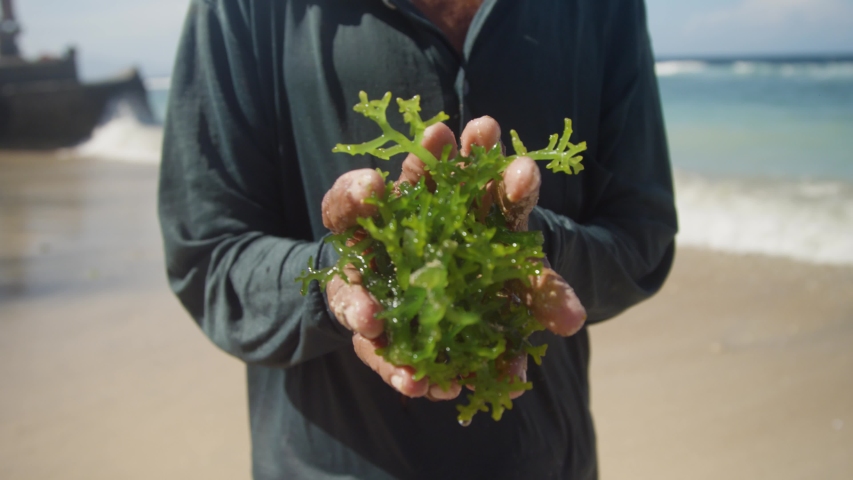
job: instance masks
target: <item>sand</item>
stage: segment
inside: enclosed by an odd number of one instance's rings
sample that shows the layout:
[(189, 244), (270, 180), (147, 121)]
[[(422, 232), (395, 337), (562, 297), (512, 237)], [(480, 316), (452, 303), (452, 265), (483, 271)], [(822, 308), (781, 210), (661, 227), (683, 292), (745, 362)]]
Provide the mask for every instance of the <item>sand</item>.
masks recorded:
[(57, 159), (53, 156), (0, 153), (0, 430), (0, 479), (238, 479), (250, 477), (250, 468), (244, 368), (241, 363), (214, 348), (167, 289), (155, 207), (157, 166)]
[(815, 266), (767, 257), (726, 255), (682, 248), (669, 281), (659, 295), (619, 317), (592, 328), (592, 391), (603, 479), (853, 479), (853, 269)]
[[(51, 154), (0, 151), (0, 437), (0, 479), (244, 479), (250, 477), (249, 445), (243, 365), (211, 345), (166, 288), (155, 206), (157, 166), (61, 158)], [(853, 479), (853, 268), (809, 265), (781, 259), (723, 254), (682, 248), (667, 286), (658, 296), (615, 319), (593, 327), (592, 391), (603, 479)]]

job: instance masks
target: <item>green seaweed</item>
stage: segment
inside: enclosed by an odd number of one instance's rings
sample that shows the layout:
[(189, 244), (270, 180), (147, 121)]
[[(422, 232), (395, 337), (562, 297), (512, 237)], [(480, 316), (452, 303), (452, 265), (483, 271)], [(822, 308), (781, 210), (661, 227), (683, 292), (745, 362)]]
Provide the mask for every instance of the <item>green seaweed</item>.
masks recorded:
[[(517, 295), (543, 267), (542, 232), (511, 232), (500, 209), (494, 205), (484, 218), (477, 208), (490, 181), (500, 181), (504, 169), (520, 154), (536, 160), (549, 160), (548, 169), (569, 174), (580, 172), (585, 143), (573, 144), (568, 140), (572, 134), (571, 120), (566, 119), (562, 136), (552, 135), (545, 149), (528, 152), (514, 130), (510, 133), (516, 155), (504, 156), (499, 145), (488, 148), (473, 146), (469, 157), (448, 158), (451, 148), (446, 146), (440, 159), (421, 146), (425, 128), (449, 118), (442, 112), (425, 121), (420, 117), (420, 98), (396, 99), (403, 119), (411, 128), (408, 136), (392, 128), (385, 115), (392, 97), (390, 91), (380, 100), (369, 100), (365, 92), (360, 92), (360, 102), (353, 109), (378, 124), (382, 133), (378, 138), (358, 145), (337, 145), (332, 151), (355, 155), (370, 154), (385, 160), (402, 153), (413, 153), (423, 161), (436, 187), (430, 190), (424, 178), (415, 184), (387, 182), (384, 194), (366, 200), (379, 210), (372, 218), (358, 218), (358, 227), (326, 239), (341, 256), (336, 265), (317, 271), (310, 267), (296, 280), (303, 283), (303, 295), (315, 279), (324, 288), (333, 277), (340, 275), (348, 264), (360, 272), (364, 286), (381, 304), (388, 344), (376, 352), (394, 365), (413, 367), (415, 381), (425, 377), (447, 390), (453, 381), (472, 388), (466, 405), (458, 405), (460, 424), (467, 425), (478, 411), (491, 412), (494, 420), (499, 420), (506, 409), (512, 409), (511, 391), (532, 389), (532, 384), (504, 374), (507, 360), (530, 354), (538, 365), (548, 345), (535, 346), (528, 341), (531, 333), (543, 329)], [(358, 243), (346, 245), (359, 228), (368, 233)]]

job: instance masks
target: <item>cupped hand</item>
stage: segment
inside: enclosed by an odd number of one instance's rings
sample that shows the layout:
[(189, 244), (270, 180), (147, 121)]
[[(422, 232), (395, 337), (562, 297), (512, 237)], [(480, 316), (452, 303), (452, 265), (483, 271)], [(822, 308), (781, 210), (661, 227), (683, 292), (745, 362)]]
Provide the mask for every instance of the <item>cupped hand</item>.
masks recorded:
[[(448, 400), (458, 397), (462, 387), (454, 383), (447, 392), (425, 378), (418, 381), (413, 380), (414, 371), (410, 367), (393, 365), (377, 354), (375, 349), (384, 347), (383, 322), (374, 316), (381, 310), (380, 304), (361, 283), (361, 276), (354, 267), (345, 271), (348, 282), (337, 276), (328, 283), (326, 292), (330, 309), (338, 322), (353, 332), (353, 342), (356, 355), (388, 384), (404, 395), (411, 397), (425, 397), (435, 400)], [(374, 193), (384, 194), (385, 189), (382, 177), (375, 170), (364, 169), (347, 172), (339, 178), (325, 196), (322, 203), (324, 225), (334, 233), (341, 233), (357, 225), (358, 217), (370, 217), (376, 213), (376, 206), (363, 202)], [(438, 124), (426, 129), (422, 143), (434, 156), (439, 157), (446, 144), (456, 144), (453, 134), (446, 125)], [(414, 183), (426, 174), (422, 163), (410, 157), (404, 161), (402, 173), (398, 182), (406, 181)], [(457, 155), (454, 149), (451, 156)]]
[[(579, 299), (567, 282), (553, 270), (545, 257), (542, 274), (531, 278), (531, 286), (522, 292), (525, 302), (531, 310), (536, 319), (552, 332), (561, 336), (570, 336), (580, 330), (586, 319), (586, 312)], [(541, 183), (541, 172), (533, 159), (523, 156), (517, 158), (505, 169), (502, 182), (488, 185), (486, 197), (481, 202), (487, 208), (497, 201), (511, 229), (515, 231), (524, 231), (528, 230), (529, 216), (538, 202)], [(499, 146), (501, 133), (498, 123), (492, 117), (484, 116), (468, 122), (461, 135), (461, 155), (466, 157), (470, 154), (472, 145), (490, 148)], [(425, 139), (425, 146), (433, 153), (440, 152), (445, 144), (451, 144), (456, 152), (456, 143), (451, 131), (445, 125), (435, 125), (444, 128), (441, 133)], [(404, 162), (401, 180), (415, 182), (424, 174), (424, 164), (413, 155), (409, 155)]]
[[(353, 341), (355, 352), (363, 362), (379, 374), (384, 381), (404, 395), (411, 397), (426, 397), (432, 400), (450, 400), (460, 395), (461, 387), (454, 383), (447, 392), (425, 378), (414, 381), (412, 368), (394, 366), (374, 352), (384, 345), (383, 322), (374, 316), (382, 309), (379, 303), (361, 284), (361, 277), (355, 269), (346, 270), (349, 283), (338, 277), (328, 283), (327, 296), (332, 313), (343, 326), (354, 332)], [(519, 292), (536, 319), (549, 330), (561, 336), (569, 336), (579, 331), (586, 319), (585, 309), (571, 287), (544, 259), (545, 266), (541, 275), (531, 278), (530, 286)], [(382, 178), (375, 170), (364, 169), (348, 172), (339, 178), (323, 199), (322, 209), (324, 225), (334, 233), (340, 233), (356, 225), (358, 217), (368, 217), (376, 214), (376, 207), (363, 202), (374, 193), (383, 194), (385, 190)], [(487, 208), (496, 202), (503, 211), (511, 229), (518, 231), (527, 231), (529, 216), (538, 201), (541, 175), (534, 161), (527, 157), (519, 157), (508, 166), (503, 175), (503, 181), (489, 185), (481, 206)], [(481, 117), (468, 123), (461, 135), (461, 155), (469, 156), (472, 144), (490, 148), (500, 145), (500, 127), (492, 117)], [(456, 157), (457, 143), (451, 130), (445, 124), (436, 124), (425, 130), (422, 145), (438, 159), (445, 145), (452, 145), (451, 158)], [(398, 182), (416, 183), (423, 176), (427, 176), (427, 184), (431, 183), (422, 161), (411, 153), (403, 162), (401, 175)], [(508, 367), (506, 374), (526, 381), (526, 356), (504, 362)], [(520, 391), (513, 394), (513, 398), (522, 395)]]

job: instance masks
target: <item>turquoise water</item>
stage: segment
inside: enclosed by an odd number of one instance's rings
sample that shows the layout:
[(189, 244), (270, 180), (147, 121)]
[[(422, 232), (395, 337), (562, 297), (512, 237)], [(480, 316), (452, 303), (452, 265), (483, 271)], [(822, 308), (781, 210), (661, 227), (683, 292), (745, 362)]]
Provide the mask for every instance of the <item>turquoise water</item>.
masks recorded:
[[(783, 256), (808, 262), (853, 265), (853, 60), (800, 59), (792, 60), (763, 60), (707, 61), (695, 60), (661, 61), (656, 65), (675, 175), (676, 198), (680, 225), (678, 244), (737, 253)], [(117, 158), (121, 149), (140, 158), (159, 158), (159, 138), (146, 126), (137, 126), (125, 119), (117, 118), (94, 135), (90, 150), (102, 151), (105, 158)], [(150, 100), (156, 116), (162, 120), (168, 98), (168, 79), (149, 79)]]
[[(673, 165), (678, 169), (714, 177), (734, 177), (812, 179), (842, 179), (853, 182), (853, 60), (715, 61), (683, 60), (658, 62), (657, 67)], [(149, 84), (150, 101), (156, 117), (163, 121), (168, 95), (168, 79), (150, 79)]]
[(799, 59), (794, 60), (682, 61), (660, 61), (657, 68), (675, 176), (676, 196), (680, 223), (679, 244), (742, 253), (778, 255), (816, 263), (853, 264), (853, 60)]
[(710, 176), (806, 179), (842, 179), (853, 182), (853, 61), (745, 61), (711, 62), (691, 61), (659, 62), (657, 68), (673, 163), (677, 168)]

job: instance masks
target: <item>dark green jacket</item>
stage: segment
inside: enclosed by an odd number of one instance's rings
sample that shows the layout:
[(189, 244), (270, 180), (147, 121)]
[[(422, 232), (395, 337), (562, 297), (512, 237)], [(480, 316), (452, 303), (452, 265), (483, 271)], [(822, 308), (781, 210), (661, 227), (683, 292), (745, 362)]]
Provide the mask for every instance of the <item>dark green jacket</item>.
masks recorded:
[(376, 125), (350, 110), (360, 89), (376, 99), (388, 90), (404, 99), (420, 93), (425, 117), (444, 109), (456, 133), (470, 118), (490, 114), (507, 132), (514, 127), (530, 148), (541, 148), (567, 117), (574, 119), (576, 137), (590, 144), (580, 176), (543, 172), (541, 198), (530, 225), (544, 232), (549, 261), (576, 290), (588, 311), (590, 324), (613, 316), (658, 291), (671, 265), (676, 222), (667, 149), (642, 0), (486, 0), (472, 23), (462, 56), (455, 53), (441, 33), (403, 0), (194, 0), (191, 7), (176, 61), (166, 127), (159, 204), (170, 284), (191, 315), (216, 345), (247, 363), (254, 477), (260, 479), (388, 478), (596, 478), (596, 454), (588, 385), (589, 340), (586, 329), (566, 340), (543, 332), (537, 341), (551, 344), (542, 367), (529, 367), (534, 389), (521, 397), (499, 423), (481, 414), (468, 429), (457, 425), (455, 403), (401, 398), (354, 355), (349, 334), (331, 318), (317, 286), (304, 298), (295, 280), (312, 256), (323, 267), (335, 259), (322, 243), (321, 198), (340, 174), (358, 167), (382, 167), (397, 175), (400, 163), (330, 153), (336, 142), (357, 143), (377, 136)]

